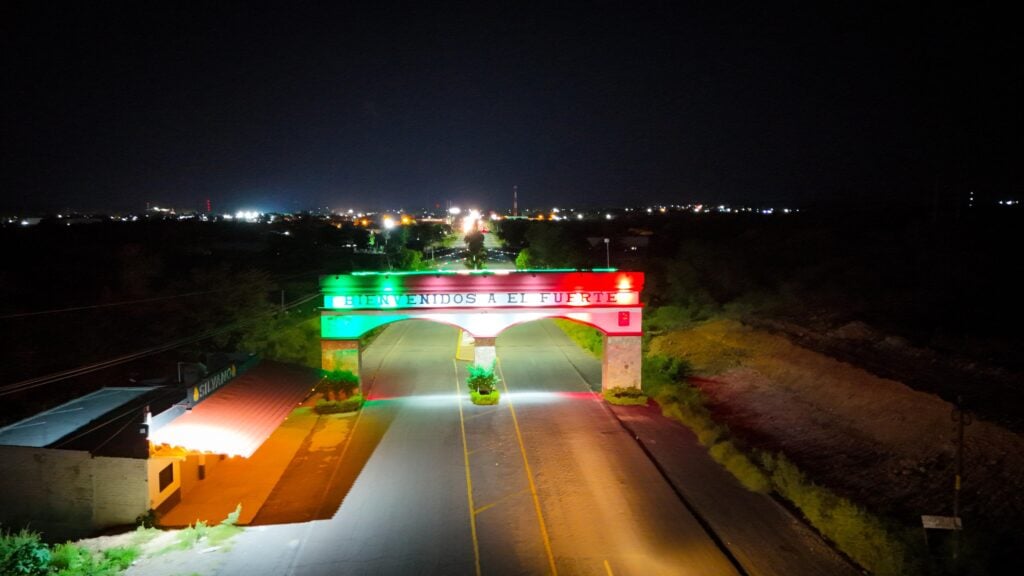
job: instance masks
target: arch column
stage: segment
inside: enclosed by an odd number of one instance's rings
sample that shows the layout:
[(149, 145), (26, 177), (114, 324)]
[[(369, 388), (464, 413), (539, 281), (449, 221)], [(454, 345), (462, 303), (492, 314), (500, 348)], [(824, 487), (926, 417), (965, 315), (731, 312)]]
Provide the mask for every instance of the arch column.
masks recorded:
[(602, 362), (602, 390), (619, 387), (628, 388), (641, 388), (642, 347), (642, 336), (616, 336), (604, 335), (604, 356)]
[(322, 360), (321, 365), (323, 370), (327, 371), (340, 370), (347, 370), (360, 377), (361, 357), (360, 339), (321, 339)]
[(490, 367), (496, 358), (496, 337), (475, 337), (474, 350), (474, 363), (480, 366)]

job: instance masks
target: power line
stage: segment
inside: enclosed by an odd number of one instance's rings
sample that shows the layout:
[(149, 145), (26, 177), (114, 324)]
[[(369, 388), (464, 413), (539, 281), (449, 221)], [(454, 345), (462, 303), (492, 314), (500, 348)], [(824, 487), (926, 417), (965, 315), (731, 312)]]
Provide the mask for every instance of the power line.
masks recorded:
[(310, 301), (317, 297), (321, 294), (317, 292), (300, 298), (286, 305), (282, 310), (277, 308), (224, 327), (209, 330), (198, 335), (188, 337), (144, 349), (106, 360), (5, 385), (0, 388), (0, 396), (4, 396), (108, 368), (145, 357), (211, 338), (247, 325), (284, 310), (290, 309)]
[[(184, 293), (180, 294), (99, 304), (87, 305), (55, 309), (27, 312), (13, 313), (5, 315), (0, 315), (0, 320), (56, 314), (86, 310), (99, 309), (154, 302), (215, 293), (238, 289), (247, 285), (234, 285), (217, 289)], [(267, 280), (278, 282), (299, 277), (316, 274), (321, 271), (317, 270), (278, 278), (271, 277)]]

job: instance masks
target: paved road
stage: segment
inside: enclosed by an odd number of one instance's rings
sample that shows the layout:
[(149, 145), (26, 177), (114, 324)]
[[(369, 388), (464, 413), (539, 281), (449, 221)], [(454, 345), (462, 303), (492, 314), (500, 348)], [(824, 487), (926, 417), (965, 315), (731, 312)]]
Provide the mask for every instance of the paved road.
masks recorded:
[[(364, 355), (364, 373), (371, 399), (354, 424), (351, 439), (338, 458), (308, 467), (310, 491), (320, 497), (322, 520), (290, 525), (256, 527), (239, 536), (232, 550), (172, 564), (177, 573), (230, 574), (547, 574), (736, 574), (736, 570), (689, 513), (641, 450), (588, 389), (583, 379), (558, 348), (544, 323), (532, 323), (510, 329), (497, 342), (506, 392), (497, 407), (476, 407), (457, 391), (465, 370), (453, 360), (457, 334), (454, 328), (412, 320), (391, 326)], [(132, 574), (160, 574), (156, 565), (131, 570)]]

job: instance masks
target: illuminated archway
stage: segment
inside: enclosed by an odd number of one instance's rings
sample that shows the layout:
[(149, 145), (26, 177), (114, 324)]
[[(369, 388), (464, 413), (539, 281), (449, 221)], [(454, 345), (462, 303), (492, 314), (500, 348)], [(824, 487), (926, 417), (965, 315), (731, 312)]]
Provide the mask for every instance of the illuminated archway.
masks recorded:
[(321, 310), (322, 365), (326, 369), (340, 368), (358, 372), (361, 355), (358, 338), (370, 330), (400, 320), (423, 319), (457, 326), (475, 338), (475, 362), (485, 364), (495, 357), (495, 337), (510, 326), (544, 318), (564, 318), (595, 327), (604, 334), (605, 351), (602, 387), (640, 387), (640, 372), (642, 307), (639, 296), (643, 286), (643, 273), (606, 270), (588, 271), (547, 270), (529, 271), (447, 271), (412, 273), (360, 273), (320, 277), (325, 306)]

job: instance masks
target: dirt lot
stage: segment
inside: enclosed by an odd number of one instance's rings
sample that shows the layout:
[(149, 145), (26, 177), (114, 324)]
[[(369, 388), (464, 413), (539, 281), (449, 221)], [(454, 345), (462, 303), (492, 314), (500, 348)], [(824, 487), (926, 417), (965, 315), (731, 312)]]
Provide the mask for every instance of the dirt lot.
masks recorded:
[[(669, 353), (688, 358), (701, 378), (695, 381), (707, 394), (714, 414), (744, 440), (759, 447), (784, 452), (816, 481), (880, 513), (914, 525), (921, 514), (951, 514), (955, 458), (955, 428), (951, 418), (952, 405), (932, 394), (916, 391), (900, 382), (875, 375), (857, 367), (794, 344), (785, 337), (728, 320), (720, 320), (654, 337), (651, 343), (651, 353)], [(1024, 517), (1024, 436), (977, 417), (966, 430), (966, 455), (962, 502), (965, 524), (1011, 532)]]

